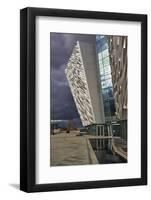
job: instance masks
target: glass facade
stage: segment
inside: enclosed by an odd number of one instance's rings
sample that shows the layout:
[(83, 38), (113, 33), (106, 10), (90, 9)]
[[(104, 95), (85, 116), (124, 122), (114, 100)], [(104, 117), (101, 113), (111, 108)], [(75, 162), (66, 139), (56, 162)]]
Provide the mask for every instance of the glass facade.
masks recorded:
[(116, 113), (114, 100), (113, 93), (113, 87), (112, 83), (111, 70), (109, 56), (109, 52), (108, 41), (106, 36), (97, 35), (96, 38), (96, 42), (99, 65), (100, 79), (100, 84), (101, 84), (103, 100), (105, 117), (106, 118), (106, 122), (111, 122), (115, 116), (115, 111)]

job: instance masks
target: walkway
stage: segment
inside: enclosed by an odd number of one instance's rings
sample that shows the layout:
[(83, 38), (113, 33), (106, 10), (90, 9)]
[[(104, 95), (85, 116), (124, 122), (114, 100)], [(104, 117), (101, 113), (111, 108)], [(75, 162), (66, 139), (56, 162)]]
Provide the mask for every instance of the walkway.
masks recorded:
[(50, 159), (51, 166), (56, 166), (75, 165), (96, 164), (98, 163), (94, 152), (89, 143), (89, 142), (85, 136), (76, 136), (77, 134), (77, 132), (73, 132), (68, 134), (64, 132), (64, 133), (57, 134), (55, 135), (51, 135), (51, 141), (50, 150), (51, 154)]

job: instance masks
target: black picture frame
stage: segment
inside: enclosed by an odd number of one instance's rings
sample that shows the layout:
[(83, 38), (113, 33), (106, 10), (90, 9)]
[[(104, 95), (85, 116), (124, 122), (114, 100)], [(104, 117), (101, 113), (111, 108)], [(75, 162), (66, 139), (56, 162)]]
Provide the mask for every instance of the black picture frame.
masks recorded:
[[(50, 191), (65, 190), (84, 189), (97, 188), (114, 187), (143, 185), (147, 185), (147, 15), (139, 14), (116, 13), (106, 12), (100, 12), (77, 10), (52, 9), (46, 8), (35, 8), (29, 7), (21, 10), (20, 13), (20, 190), (27, 192), (37, 192)], [(36, 69), (35, 60), (35, 29), (35, 20), (37, 16), (49, 16), (71, 18), (98, 19), (111, 20), (137, 22), (141, 22), (141, 91), (141, 156), (141, 178), (124, 179), (116, 180), (107, 180), (79, 182), (61, 183), (40, 184), (36, 184), (35, 180), (36, 178), (36, 169), (35, 156), (36, 152), (35, 148), (36, 144), (35, 140), (36, 134), (35, 123), (35, 103), (36, 99), (35, 90), (36, 85), (35, 84), (36, 77), (35, 73)]]

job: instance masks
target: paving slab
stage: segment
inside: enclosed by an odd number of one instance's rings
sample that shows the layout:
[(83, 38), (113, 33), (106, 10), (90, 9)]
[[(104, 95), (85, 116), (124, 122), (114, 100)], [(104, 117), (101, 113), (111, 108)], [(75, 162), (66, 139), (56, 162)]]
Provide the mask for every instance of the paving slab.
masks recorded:
[[(92, 151), (94, 150), (90, 148), (87, 141), (87, 138), (83, 136), (76, 136), (77, 132), (73, 132), (69, 134), (65, 133), (63, 133), (55, 135), (51, 135), (50, 140), (50, 166), (56, 166), (75, 165), (79, 165), (94, 164), (95, 160), (94, 162), (95, 159), (92, 159), (92, 155), (93, 153), (93, 157), (95, 157), (94, 153)], [(96, 162), (97, 164), (97, 160), (96, 158)]]

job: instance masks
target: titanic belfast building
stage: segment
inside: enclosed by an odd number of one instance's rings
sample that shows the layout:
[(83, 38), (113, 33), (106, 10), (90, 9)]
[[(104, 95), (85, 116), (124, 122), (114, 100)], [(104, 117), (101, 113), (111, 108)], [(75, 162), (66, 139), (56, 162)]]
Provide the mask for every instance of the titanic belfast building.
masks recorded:
[(89, 133), (96, 133), (97, 135), (118, 136), (122, 137), (123, 139), (127, 139), (127, 36), (112, 36), (96, 35), (93, 43), (89, 44), (89, 43), (77, 41), (74, 47), (65, 70), (65, 72), (70, 88), (73, 98), (81, 120), (83, 126), (87, 128)]

